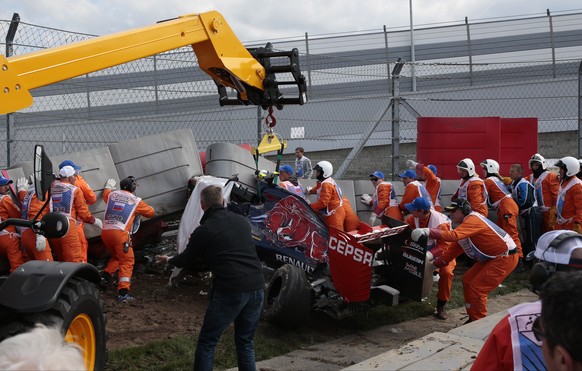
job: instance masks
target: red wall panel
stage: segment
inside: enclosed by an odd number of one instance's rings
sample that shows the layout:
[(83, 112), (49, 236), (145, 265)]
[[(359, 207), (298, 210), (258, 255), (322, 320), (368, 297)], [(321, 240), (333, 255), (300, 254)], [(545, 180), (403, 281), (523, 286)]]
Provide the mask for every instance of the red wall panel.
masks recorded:
[(515, 118), (509, 119), (497, 117), (419, 117), (417, 124), (418, 131), (417, 142), (417, 161), (427, 164), (434, 164), (438, 169), (438, 175), (443, 179), (458, 179), (459, 177), (456, 165), (464, 158), (470, 158), (474, 161), (477, 174), (482, 175), (479, 163), (488, 158), (496, 160), (502, 164), (501, 174), (507, 176), (510, 164), (521, 162), (526, 168), (530, 156), (537, 152), (537, 118)]

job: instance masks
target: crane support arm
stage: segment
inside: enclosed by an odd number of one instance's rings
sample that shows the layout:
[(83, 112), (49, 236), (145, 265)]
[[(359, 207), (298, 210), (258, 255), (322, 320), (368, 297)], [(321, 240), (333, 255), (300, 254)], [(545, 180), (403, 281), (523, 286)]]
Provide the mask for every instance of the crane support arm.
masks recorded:
[[(299, 99), (284, 99), (278, 88), (279, 84), (288, 84), (275, 82), (273, 91), (273, 74), (281, 70), (269, 71), (259, 61), (265, 63), (270, 69), (270, 58), (276, 54), (268, 50), (259, 55), (252, 55), (239, 40), (221, 14), (215, 11), (205, 13), (185, 15), (149, 26), (12, 57), (0, 57), (0, 114), (12, 112), (28, 107), (33, 101), (30, 90), (68, 79), (189, 45), (194, 49), (200, 68), (208, 74), (217, 84), (222, 103), (226, 101), (224, 89), (228, 87), (237, 90), (237, 104), (251, 104), (266, 107), (274, 105), (281, 109), (284, 104), (305, 104), (305, 80), (298, 71), (297, 58), (282, 69), (292, 74), (299, 89)], [(296, 49), (290, 52), (282, 52), (290, 54), (298, 53)]]

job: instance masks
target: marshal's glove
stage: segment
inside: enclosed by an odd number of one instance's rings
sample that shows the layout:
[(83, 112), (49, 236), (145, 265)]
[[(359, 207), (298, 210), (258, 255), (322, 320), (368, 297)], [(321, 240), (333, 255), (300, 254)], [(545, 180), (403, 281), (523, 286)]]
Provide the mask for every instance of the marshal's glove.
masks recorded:
[(17, 192), (26, 191), (24, 192), (28, 191), (29, 186), (28, 181), (26, 177), (23, 177), (18, 179), (16, 184), (17, 186)]
[(369, 224), (370, 226), (374, 226), (375, 221), (376, 223), (377, 217), (374, 213), (372, 213), (369, 219), (368, 225)]
[(360, 201), (364, 204), (368, 206), (370, 206), (372, 202), (372, 197), (370, 195), (366, 194), (362, 194), (360, 198)]
[(429, 228), (416, 228), (418, 229), (414, 229), (411, 233), (411, 239), (416, 242), (418, 242), (422, 236), (428, 237), (429, 233)]
[(43, 252), (45, 250), (46, 246), (46, 239), (43, 235), (37, 234), (36, 235), (36, 242), (35, 246), (37, 251), (39, 252)]
[(406, 164), (409, 169), (415, 169), (418, 164), (418, 163), (412, 160), (408, 160), (407, 159)]
[(96, 217), (94, 223), (92, 223), (92, 224), (100, 229), (104, 228), (103, 227), (103, 223), (101, 219), (97, 218)]
[(112, 191), (116, 189), (116, 183), (115, 179), (109, 178), (111, 179), (108, 179), (105, 185), (105, 188), (108, 189), (112, 190)]

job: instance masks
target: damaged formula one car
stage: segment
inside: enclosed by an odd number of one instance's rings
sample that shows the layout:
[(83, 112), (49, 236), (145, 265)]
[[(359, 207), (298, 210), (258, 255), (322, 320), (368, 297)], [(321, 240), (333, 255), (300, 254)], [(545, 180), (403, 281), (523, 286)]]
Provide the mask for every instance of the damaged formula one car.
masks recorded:
[[(418, 244), (409, 240), (410, 230), (407, 225), (394, 219), (384, 217), (382, 226), (371, 227), (362, 222), (359, 230), (347, 232), (328, 227), (303, 198), (269, 182), (261, 181), (258, 185), (258, 194), (235, 181), (204, 176), (195, 188), (218, 183), (226, 184), (224, 195), (230, 210), (246, 215), (252, 227), (252, 232), (258, 255), (263, 264), (268, 283), (263, 312), (263, 318), (281, 327), (293, 327), (305, 322), (312, 311), (322, 311), (338, 320), (377, 304), (397, 305), (402, 297), (419, 301), (429, 293), (432, 282), (432, 270), (426, 262), (426, 242)], [(199, 201), (191, 198), (188, 205), (199, 205)], [(191, 197), (196, 197), (199, 192), (194, 192)]]

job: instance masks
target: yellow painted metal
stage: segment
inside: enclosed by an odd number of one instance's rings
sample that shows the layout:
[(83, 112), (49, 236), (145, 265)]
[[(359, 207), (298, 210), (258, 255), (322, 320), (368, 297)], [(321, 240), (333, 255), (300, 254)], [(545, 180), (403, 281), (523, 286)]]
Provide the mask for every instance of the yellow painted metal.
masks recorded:
[(87, 370), (93, 370), (95, 365), (96, 357), (96, 345), (95, 330), (92, 322), (90, 318), (87, 314), (82, 313), (74, 318), (69, 327), (65, 336), (65, 341), (77, 344), (83, 349), (83, 352), (85, 364)]
[(8, 74), (1, 73), (1, 86), (14, 86), (19, 83), (21, 90), (11, 89), (2, 93), (0, 101), (0, 114), (16, 111), (32, 104), (32, 99), (25, 100), (24, 90), (30, 97), (29, 90), (93, 72), (188, 45), (192, 46), (197, 56), (201, 69), (223, 85), (237, 90), (241, 95), (242, 100), (246, 99), (246, 93), (241, 81), (260, 90), (264, 90), (261, 76), (265, 76), (264, 67), (250, 55), (248, 51), (238, 39), (220, 13), (215, 11), (198, 14), (190, 14), (149, 26), (26, 54), (7, 58), (1, 61), (7, 70)]
[(0, 55), (0, 106), (4, 107), (5, 106), (13, 108), (12, 111), (14, 111), (25, 108), (31, 105), (33, 101), (33, 98), (27, 89), (22, 88), (22, 83), (13, 68), (9, 64), (5, 56)]
[(268, 133), (263, 136), (258, 146), (253, 149), (253, 153), (256, 153), (260, 154), (277, 151), (286, 148), (287, 144), (287, 140), (280, 140), (276, 134), (272, 133)]

